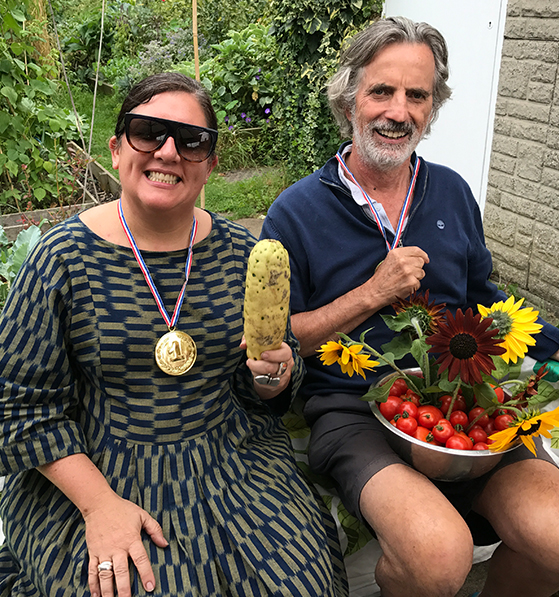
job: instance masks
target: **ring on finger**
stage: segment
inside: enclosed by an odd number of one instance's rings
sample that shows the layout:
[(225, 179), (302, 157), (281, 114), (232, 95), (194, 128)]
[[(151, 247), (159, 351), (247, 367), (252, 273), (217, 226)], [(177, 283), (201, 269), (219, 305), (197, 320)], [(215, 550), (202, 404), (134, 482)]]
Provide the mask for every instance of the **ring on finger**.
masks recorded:
[(264, 375), (258, 375), (254, 377), (255, 382), (262, 385), (267, 385), (275, 387), (279, 385), (280, 381), (280, 377), (274, 377), (269, 374)]
[(276, 373), (276, 377), (278, 377), (284, 374), (286, 371), (288, 367), (288, 364), (285, 362), (280, 362), (279, 365), (279, 367)]
[(103, 561), (97, 566), (98, 572), (99, 573), (103, 571), (107, 571), (112, 572), (113, 570), (113, 563), (110, 561)]

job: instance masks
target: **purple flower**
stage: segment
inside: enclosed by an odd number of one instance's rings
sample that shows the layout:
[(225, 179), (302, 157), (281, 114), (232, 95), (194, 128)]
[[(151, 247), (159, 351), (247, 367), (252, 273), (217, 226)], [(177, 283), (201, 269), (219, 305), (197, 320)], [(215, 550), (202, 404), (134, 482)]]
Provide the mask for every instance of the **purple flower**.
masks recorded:
[(266, 108), (264, 112), (266, 114), (270, 114), (271, 111), (270, 108)]
[(243, 111), (241, 114), (241, 118), (245, 118), (246, 116), (246, 115)]
[(266, 119), (266, 123), (269, 123), (270, 121), (270, 119)]
[(228, 130), (231, 130), (229, 131), (233, 130), (234, 127), (231, 125), (228, 127)]
[(256, 76), (255, 77), (256, 80), (260, 80), (260, 78), (258, 75)]
[(224, 121), (225, 123), (229, 122), (229, 116), (225, 116)]
[(246, 120), (247, 123), (251, 122), (251, 118), (247, 117)]

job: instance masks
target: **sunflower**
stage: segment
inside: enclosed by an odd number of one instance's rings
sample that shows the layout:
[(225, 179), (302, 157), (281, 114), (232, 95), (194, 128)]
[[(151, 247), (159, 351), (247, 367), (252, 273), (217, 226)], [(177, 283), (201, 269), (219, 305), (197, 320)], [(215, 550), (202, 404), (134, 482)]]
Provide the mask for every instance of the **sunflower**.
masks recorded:
[(448, 368), (448, 380), (453, 381), (458, 374), (462, 381), (467, 384), (482, 383), (481, 371), (489, 375), (495, 367), (490, 355), (501, 355), (505, 349), (499, 346), (500, 340), (495, 338), (498, 330), (489, 330), (492, 320), (482, 318), (480, 314), (473, 315), (473, 311), (470, 307), (463, 315), (462, 309), (457, 310), (455, 318), (449, 310), (446, 311), (446, 321), (439, 324), (437, 333), (426, 338), (426, 342), (432, 346), (428, 352), (441, 354), (435, 363), (439, 365), (438, 376)]
[(352, 377), (354, 372), (359, 374), (365, 379), (364, 369), (369, 370), (373, 370), (375, 366), (379, 365), (379, 362), (371, 360), (369, 356), (365, 354), (360, 354), (364, 345), (356, 344), (346, 346), (340, 341), (329, 341), (325, 344), (317, 351), (321, 353), (320, 359), (325, 365), (329, 366), (338, 362), (342, 371)]
[(552, 411), (541, 413), (537, 410), (524, 411), (519, 414), (513, 424), (505, 430), (494, 433), (488, 438), (493, 441), (489, 445), (490, 450), (495, 451), (502, 451), (508, 449), (516, 440), (520, 440), (536, 457), (536, 450), (533, 438), (541, 435), (548, 438), (552, 437), (550, 431), (554, 428), (558, 428), (559, 422), (559, 409), (558, 407)]
[(406, 313), (409, 318), (416, 318), (424, 334), (433, 334), (437, 329), (438, 323), (443, 320), (443, 316), (442, 312), (445, 304), (436, 304), (435, 301), (429, 302), (429, 289), (424, 294), (416, 292), (406, 299), (397, 298), (397, 302), (392, 304), (396, 313)]
[(501, 346), (505, 347), (505, 353), (500, 356), (506, 363), (510, 362), (517, 363), (518, 358), (523, 359), (528, 350), (528, 346), (534, 346), (536, 342), (532, 335), (540, 332), (542, 325), (535, 323), (539, 312), (531, 308), (520, 308), (524, 301), (522, 297), (517, 303), (512, 295), (507, 300), (495, 303), (489, 308), (478, 305), (479, 313), (485, 318), (493, 318), (491, 328), (499, 329), (497, 337), (502, 340)]

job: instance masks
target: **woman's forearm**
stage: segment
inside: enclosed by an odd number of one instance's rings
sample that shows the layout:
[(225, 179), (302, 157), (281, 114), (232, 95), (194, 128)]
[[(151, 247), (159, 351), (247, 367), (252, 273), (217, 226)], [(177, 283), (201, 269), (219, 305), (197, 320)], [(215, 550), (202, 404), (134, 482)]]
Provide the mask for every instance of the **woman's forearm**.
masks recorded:
[(36, 468), (42, 474), (64, 493), (76, 506), (81, 512), (84, 517), (91, 511), (99, 506), (104, 496), (111, 497), (115, 495), (104, 476), (86, 454), (74, 454)]

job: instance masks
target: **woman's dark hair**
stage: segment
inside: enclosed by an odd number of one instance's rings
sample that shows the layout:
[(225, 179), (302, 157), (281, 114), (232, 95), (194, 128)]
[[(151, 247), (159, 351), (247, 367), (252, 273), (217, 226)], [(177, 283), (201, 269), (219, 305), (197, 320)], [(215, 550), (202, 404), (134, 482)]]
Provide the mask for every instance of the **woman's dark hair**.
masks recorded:
[(193, 94), (204, 112), (207, 127), (217, 131), (217, 118), (208, 93), (204, 87), (197, 81), (179, 73), (166, 72), (152, 75), (147, 77), (135, 85), (130, 91), (124, 100), (119, 113), (115, 129), (115, 135), (119, 143), (124, 131), (124, 115), (138, 106), (148, 102), (155, 96), (162, 93), (178, 91)]

